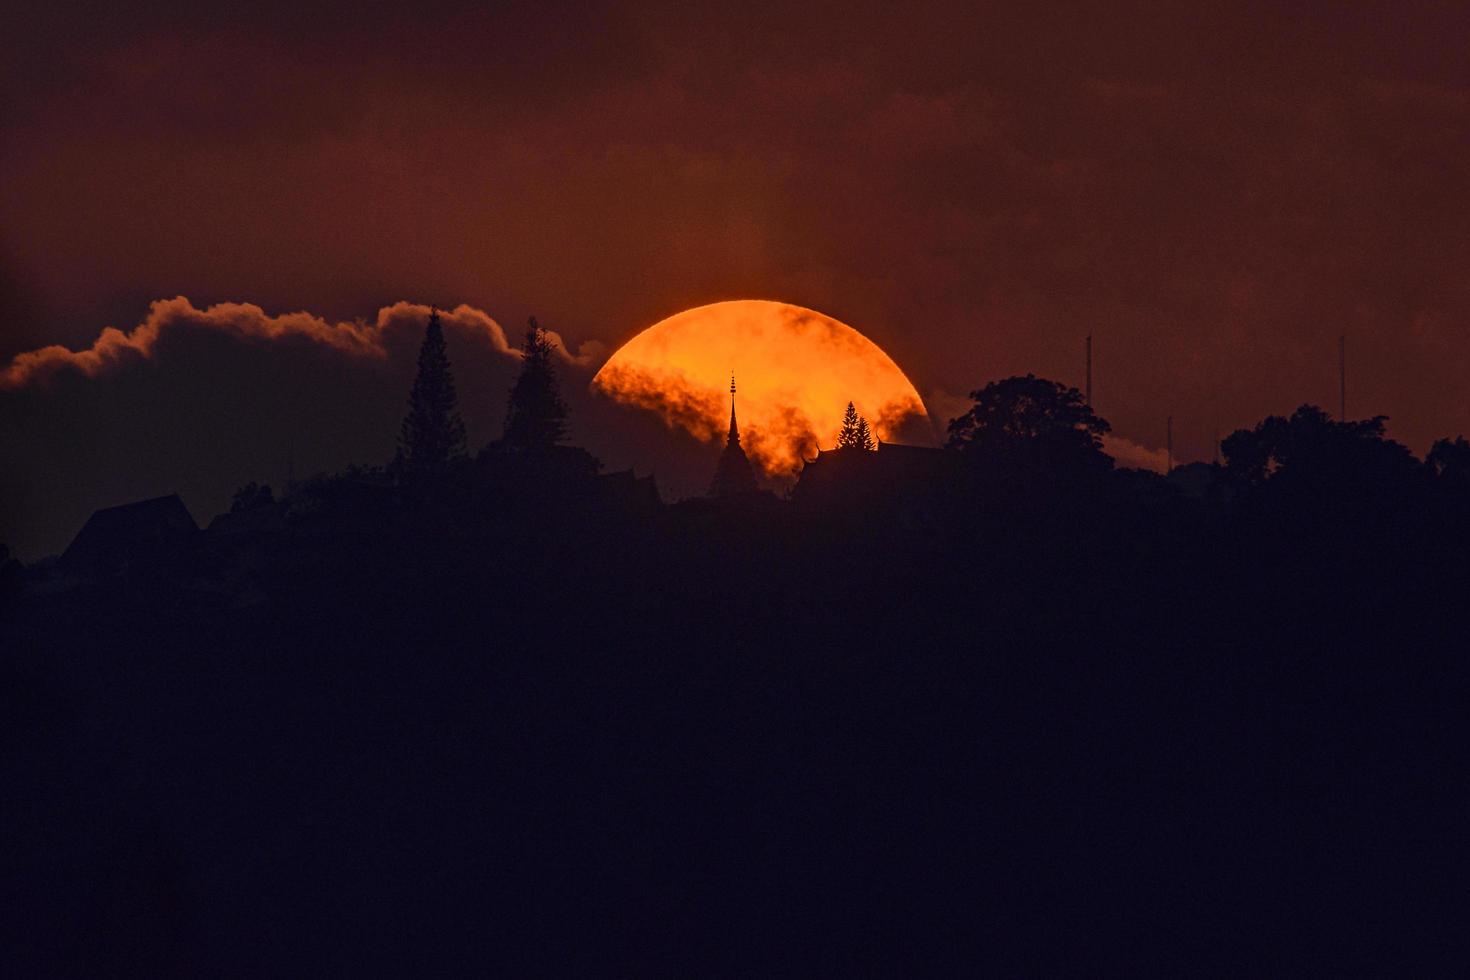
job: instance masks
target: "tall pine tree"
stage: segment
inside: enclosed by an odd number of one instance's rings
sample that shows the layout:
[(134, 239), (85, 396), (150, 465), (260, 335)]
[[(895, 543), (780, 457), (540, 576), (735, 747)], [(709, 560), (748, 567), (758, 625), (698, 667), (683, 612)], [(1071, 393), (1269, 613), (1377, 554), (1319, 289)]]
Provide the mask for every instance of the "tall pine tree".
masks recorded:
[(522, 349), (523, 366), (510, 394), (502, 444), (508, 448), (523, 450), (551, 448), (564, 438), (567, 409), (559, 391), (552, 360), (555, 345), (540, 327), (535, 318), (531, 316)]
[(853, 403), (849, 401), (836, 444), (836, 449), (845, 449), (852, 448), (864, 450), (871, 450), (875, 448), (867, 421), (857, 413)]
[(419, 354), (417, 374), (410, 393), (408, 411), (401, 425), (397, 462), (403, 475), (411, 479), (442, 473), (451, 461), (464, 455), (466, 439), (464, 425), (457, 408), (457, 397), (438, 311), (433, 309), (429, 318)]

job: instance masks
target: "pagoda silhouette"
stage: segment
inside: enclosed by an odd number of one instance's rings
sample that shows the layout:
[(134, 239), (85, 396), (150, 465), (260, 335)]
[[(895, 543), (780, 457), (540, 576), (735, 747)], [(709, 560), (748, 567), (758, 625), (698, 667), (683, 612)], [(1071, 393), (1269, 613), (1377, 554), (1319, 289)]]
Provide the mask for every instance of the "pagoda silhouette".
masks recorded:
[(709, 493), (710, 497), (728, 497), (751, 493), (758, 490), (753, 468), (741, 444), (736, 415), (735, 400), (736, 386), (733, 371), (730, 384), (731, 402), (730, 422), (726, 445), (719, 458)]

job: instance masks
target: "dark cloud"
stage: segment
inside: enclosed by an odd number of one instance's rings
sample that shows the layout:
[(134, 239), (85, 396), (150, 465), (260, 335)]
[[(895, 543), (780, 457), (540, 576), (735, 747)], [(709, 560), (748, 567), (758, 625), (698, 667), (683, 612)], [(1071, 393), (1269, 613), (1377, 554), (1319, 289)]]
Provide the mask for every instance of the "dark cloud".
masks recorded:
[[(429, 307), (402, 301), (381, 309), (373, 321), (330, 322), (303, 312), (272, 316), (250, 304), (221, 304), (201, 310), (182, 297), (154, 303), (145, 321), (127, 332), (109, 327), (90, 347), (76, 353), (57, 346), (21, 356), (0, 373), (0, 440), (8, 459), (24, 461), (0, 473), (0, 538), (26, 559), (60, 549), (94, 508), (178, 490), (201, 522), (224, 508), (232, 491), (250, 479), (282, 485), (293, 462), (298, 477), (355, 463), (384, 463), (391, 456)], [(496, 321), (477, 309), (461, 306), (442, 314), (469, 434), (475, 448), (499, 436), (506, 395), (521, 354)], [(582, 388), (601, 357), (595, 344), (568, 353), (557, 338), (561, 366), (576, 409), (583, 406)]]
[[(198, 332), (221, 335), (246, 343), (288, 344), (294, 341), (323, 348), (354, 359), (384, 360), (404, 345), (404, 332), (416, 338), (430, 312), (430, 306), (400, 302), (380, 310), (374, 323), (359, 321), (331, 323), (306, 311), (273, 316), (254, 304), (221, 303), (200, 311), (185, 296), (154, 302), (145, 321), (128, 332), (108, 326), (90, 346), (77, 352), (56, 344), (17, 355), (0, 374), (0, 390), (18, 390), (47, 386), (56, 374), (76, 374), (96, 378), (123, 370), (137, 362), (153, 359), (160, 345), (169, 343), (168, 334)], [(472, 344), (518, 359), (521, 351), (509, 342), (502, 327), (482, 311), (464, 305), (440, 313), (448, 331), (464, 334)], [(587, 368), (603, 360), (603, 347), (596, 342), (584, 343), (574, 355), (555, 331), (547, 331), (561, 360)]]

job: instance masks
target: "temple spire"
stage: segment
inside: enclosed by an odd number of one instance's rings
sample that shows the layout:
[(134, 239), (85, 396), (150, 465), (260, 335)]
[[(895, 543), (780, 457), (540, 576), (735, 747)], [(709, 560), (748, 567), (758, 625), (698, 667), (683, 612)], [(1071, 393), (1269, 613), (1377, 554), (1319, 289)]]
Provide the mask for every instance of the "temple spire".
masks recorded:
[(735, 376), (732, 370), (730, 386), (731, 400), (731, 408), (730, 425), (727, 440), (727, 445), (738, 445), (740, 440), (736, 418), (735, 401), (736, 386), (735, 381)]
[(709, 495), (716, 497), (729, 497), (752, 493), (758, 489), (753, 469), (741, 445), (736, 417), (735, 402), (736, 385), (733, 371), (730, 384), (731, 402), (730, 426), (726, 446), (721, 454)]

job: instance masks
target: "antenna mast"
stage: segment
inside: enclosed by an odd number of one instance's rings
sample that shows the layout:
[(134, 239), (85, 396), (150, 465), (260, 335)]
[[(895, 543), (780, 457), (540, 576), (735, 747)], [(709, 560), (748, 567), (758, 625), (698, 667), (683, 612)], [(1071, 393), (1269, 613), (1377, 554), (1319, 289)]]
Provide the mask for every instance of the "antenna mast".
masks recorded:
[(1086, 350), (1086, 370), (1085, 393), (1085, 403), (1090, 410), (1092, 403), (1092, 337), (1089, 333), (1086, 338), (1085, 348)]
[(1347, 422), (1345, 407), (1346, 389), (1345, 358), (1345, 334), (1339, 336), (1339, 370), (1340, 392), (1340, 404), (1339, 421)]
[(1167, 456), (1166, 475), (1172, 473), (1173, 463), (1172, 434), (1172, 414), (1166, 419), (1166, 436)]

